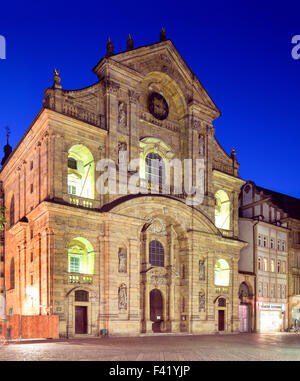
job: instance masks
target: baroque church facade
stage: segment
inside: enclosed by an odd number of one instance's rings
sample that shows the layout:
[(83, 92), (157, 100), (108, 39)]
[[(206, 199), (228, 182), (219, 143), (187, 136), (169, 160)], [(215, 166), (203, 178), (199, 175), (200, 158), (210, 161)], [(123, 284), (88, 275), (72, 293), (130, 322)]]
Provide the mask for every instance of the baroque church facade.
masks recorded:
[[(3, 165), (0, 175), (7, 222), (4, 235), (6, 299), (6, 314), (37, 315), (59, 315), (59, 330), (61, 336), (112, 334), (135, 335), (154, 332), (191, 333), (239, 332), (239, 290), (242, 279), (238, 272), (239, 251), (247, 244), (239, 239), (238, 206), (240, 188), (245, 182), (239, 178), (239, 169), (234, 150), (229, 157), (215, 139), (213, 123), (221, 114), (202, 85), (184, 61), (173, 44), (162, 31), (159, 42), (134, 49), (132, 38), (128, 39), (126, 51), (114, 54), (111, 40), (107, 46), (107, 53), (93, 69), (99, 81), (89, 87), (76, 90), (64, 90), (60, 83), (59, 73), (55, 71), (53, 87), (46, 89), (42, 108), (17, 146)], [(182, 162), (186, 159), (201, 159), (204, 164), (203, 201), (198, 205), (189, 205), (186, 191), (178, 192), (171, 186), (170, 194), (164, 194), (161, 189), (151, 192), (150, 177), (156, 176), (160, 187), (161, 173), (151, 173), (151, 159), (158, 159), (161, 167), (168, 167), (168, 161), (177, 158)], [(149, 191), (135, 194), (117, 192), (99, 194), (99, 160), (107, 158), (118, 164), (119, 151), (127, 151), (127, 161), (139, 160), (139, 182)], [(192, 170), (192, 184), (196, 183), (197, 172)]]

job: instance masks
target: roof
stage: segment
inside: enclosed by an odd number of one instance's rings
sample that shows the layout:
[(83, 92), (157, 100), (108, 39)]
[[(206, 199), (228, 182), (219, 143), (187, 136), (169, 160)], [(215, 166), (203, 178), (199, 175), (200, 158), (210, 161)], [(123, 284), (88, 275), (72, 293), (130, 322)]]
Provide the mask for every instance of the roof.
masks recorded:
[(287, 213), (289, 217), (300, 220), (300, 199), (296, 198), (276, 192), (268, 189), (257, 186), (256, 187), (257, 191), (261, 191), (266, 195), (271, 196), (272, 198), (273, 203), (276, 205), (286, 213)]

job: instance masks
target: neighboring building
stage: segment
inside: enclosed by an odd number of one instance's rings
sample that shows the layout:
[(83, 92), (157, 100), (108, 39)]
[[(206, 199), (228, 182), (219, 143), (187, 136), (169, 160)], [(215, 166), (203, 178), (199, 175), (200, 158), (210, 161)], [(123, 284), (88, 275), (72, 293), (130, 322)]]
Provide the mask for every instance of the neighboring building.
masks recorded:
[(240, 197), (240, 210), (239, 233), (240, 239), (249, 243), (249, 245), (242, 249), (239, 264), (239, 271), (248, 271), (255, 273), (255, 294), (256, 298), (255, 303), (256, 307), (255, 311), (256, 329), (257, 332), (268, 332), (285, 331), (290, 327), (288, 322), (289, 314), (288, 304), (289, 292), (288, 282), (289, 274), (289, 231), (286, 219), (288, 216), (284, 209), (280, 208), (275, 198), (271, 196), (270, 191), (256, 186), (253, 182), (248, 182), (242, 186)]
[[(235, 151), (228, 157), (214, 137), (213, 121), (221, 114), (199, 81), (186, 64), (172, 43), (162, 31), (159, 43), (133, 49), (133, 39), (128, 40), (126, 51), (114, 55), (111, 40), (107, 46), (107, 55), (92, 69), (99, 79), (94, 85), (78, 90), (65, 90), (61, 89), (59, 73), (55, 72), (53, 86), (45, 91), (44, 105), (20, 142), (6, 161), (0, 173), (7, 210), (7, 224), (5, 234), (5, 271), (7, 313), (27, 315), (58, 314), (60, 319), (60, 334), (65, 337), (78, 334), (99, 335), (104, 328), (111, 334), (129, 334), (150, 333), (157, 330), (172, 332), (206, 333), (239, 331), (239, 285), (238, 263), (241, 248), (246, 244), (238, 239), (238, 198), (242, 181), (239, 177)], [(119, 151), (128, 151), (128, 160), (139, 159), (142, 190), (149, 190), (149, 180), (155, 178), (159, 186), (157, 194), (120, 194), (101, 194), (97, 193), (96, 165), (100, 159), (108, 158), (117, 163)], [(168, 170), (168, 159), (201, 159), (204, 163), (204, 198), (200, 205), (191, 206), (187, 201), (189, 197), (184, 191), (165, 194), (161, 192), (163, 171), (152, 172), (152, 159), (158, 159), (161, 168)], [(196, 170), (192, 179), (196, 184)]]

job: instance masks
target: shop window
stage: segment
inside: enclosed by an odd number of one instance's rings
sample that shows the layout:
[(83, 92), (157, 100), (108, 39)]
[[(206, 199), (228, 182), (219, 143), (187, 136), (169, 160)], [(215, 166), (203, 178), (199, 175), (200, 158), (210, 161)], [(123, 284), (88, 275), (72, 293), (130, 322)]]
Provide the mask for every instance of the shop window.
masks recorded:
[(230, 276), (230, 269), (229, 265), (226, 260), (222, 259), (220, 259), (216, 262), (214, 270), (214, 284), (218, 286), (229, 286)]
[(220, 190), (216, 192), (215, 197), (215, 226), (222, 229), (227, 230), (231, 229), (230, 228), (230, 201), (228, 196), (226, 192), (222, 190)]

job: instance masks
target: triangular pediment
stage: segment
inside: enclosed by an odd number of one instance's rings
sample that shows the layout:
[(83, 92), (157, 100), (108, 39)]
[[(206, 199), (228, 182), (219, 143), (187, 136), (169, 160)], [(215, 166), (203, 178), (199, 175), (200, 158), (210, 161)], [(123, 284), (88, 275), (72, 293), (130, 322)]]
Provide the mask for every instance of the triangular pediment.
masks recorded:
[[(220, 112), (196, 76), (191, 70), (186, 63), (170, 39), (165, 41), (150, 45), (145, 46), (115, 54), (107, 59), (111, 62), (115, 62), (137, 73), (142, 76), (145, 76), (152, 72), (161, 72), (166, 74), (174, 80), (181, 89), (188, 105), (192, 101), (195, 103), (201, 104), (211, 109), (220, 114)], [(102, 59), (96, 66), (93, 71), (97, 73), (101, 64), (105, 62)]]

